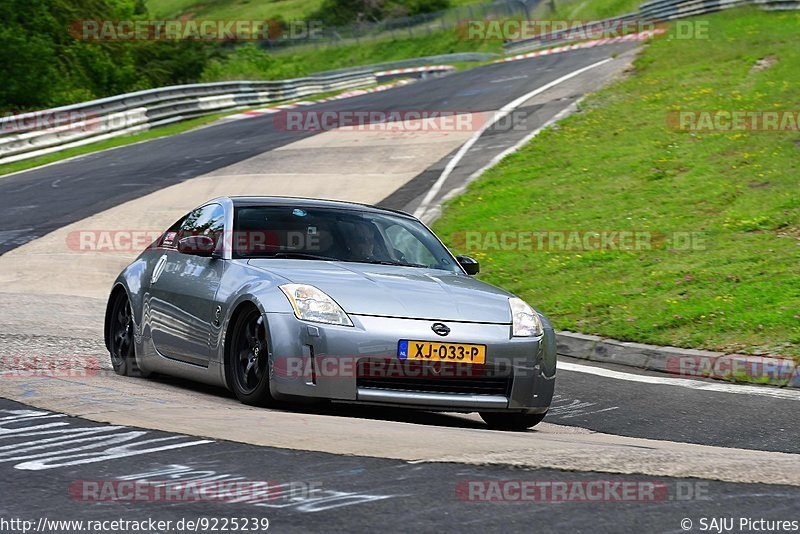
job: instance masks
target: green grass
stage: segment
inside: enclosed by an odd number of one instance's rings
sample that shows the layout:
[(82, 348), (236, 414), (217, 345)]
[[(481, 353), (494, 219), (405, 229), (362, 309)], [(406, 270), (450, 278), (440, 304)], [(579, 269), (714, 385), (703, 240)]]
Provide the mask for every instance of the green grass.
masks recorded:
[(212, 19), (267, 20), (281, 15), (286, 20), (301, 20), (320, 7), (322, 0), (278, 0), (274, 1), (254, 0), (209, 0), (205, 1), (189, 0), (147, 0), (146, 4), (149, 10), (154, 16), (162, 18), (177, 18), (186, 16), (196, 19)]
[[(543, 133), (470, 186), (465, 194), (451, 201), (434, 229), (458, 250), (480, 258), (484, 279), (509, 289), (542, 309), (558, 328), (626, 340), (735, 352), (800, 356), (800, 132), (677, 132), (667, 127), (667, 113), (677, 110), (800, 110), (800, 51), (796, 39), (800, 13), (782, 14), (737, 10), (706, 17), (710, 24), (710, 40), (654, 40), (635, 63), (636, 74), (586, 99), (583, 110)], [(658, 234), (700, 232), (705, 242), (694, 250), (555, 252), (538, 251), (466, 250), (459, 233), (466, 230), (643, 231)], [(772, 56), (778, 61), (768, 69), (752, 70), (758, 59)]]
[(302, 76), (321, 71), (399, 60), (417, 57), (462, 52), (502, 52), (501, 42), (495, 41), (481, 41), (464, 39), (453, 31), (436, 31), (426, 35), (412, 38), (387, 39), (370, 41), (344, 46), (286, 52), (276, 55), (272, 55), (251, 45), (240, 47), (223, 61), (217, 61), (208, 66), (203, 75), (203, 81), (239, 80), (244, 79), (280, 79)]
[(550, 10), (549, 2), (545, 0), (539, 4), (532, 14), (534, 18), (549, 20), (579, 20), (586, 21), (603, 19), (625, 14), (637, 12), (644, 0), (555, 0), (555, 11)]

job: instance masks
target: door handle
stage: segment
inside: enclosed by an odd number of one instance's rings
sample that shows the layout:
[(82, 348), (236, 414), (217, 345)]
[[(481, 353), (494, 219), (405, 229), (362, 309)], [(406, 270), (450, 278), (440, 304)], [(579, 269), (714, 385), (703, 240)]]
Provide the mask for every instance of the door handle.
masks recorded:
[(165, 254), (160, 257), (153, 271), (151, 278), (151, 285), (156, 283), (163, 272), (165, 268), (167, 260), (167, 255)]

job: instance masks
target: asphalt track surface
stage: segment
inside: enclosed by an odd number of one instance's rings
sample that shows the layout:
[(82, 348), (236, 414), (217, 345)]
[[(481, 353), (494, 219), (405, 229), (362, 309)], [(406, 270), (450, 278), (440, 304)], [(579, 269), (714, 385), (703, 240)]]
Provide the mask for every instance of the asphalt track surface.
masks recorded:
[[(117, 519), (173, 521), (176, 525), (181, 519), (268, 518), (271, 532), (340, 531), (425, 532), (550, 531), (553, 525), (567, 532), (618, 532), (679, 531), (682, 518), (696, 520), (733, 510), (741, 517), (781, 519), (796, 513), (797, 491), (795, 487), (758, 484), (737, 484), (689, 479), (627, 475), (603, 475), (602, 480), (611, 484), (656, 484), (660, 489), (642, 500), (607, 502), (559, 502), (557, 498), (540, 502), (477, 502), (464, 487), (470, 483), (482, 484), (488, 494), (491, 482), (508, 481), (560, 482), (573, 487), (599, 480), (595, 474), (545, 470), (523, 471), (501, 466), (471, 466), (436, 463), (414, 464), (393, 460), (287, 450), (218, 441), (175, 450), (75, 466), (63, 464), (73, 459), (45, 461), (43, 466), (33, 466), (22, 449), (32, 438), (23, 433), (24, 428), (60, 420), (31, 417), (7, 426), (18, 432), (3, 436), (4, 452), (0, 452), (0, 475), (6, 488), (14, 488), (13, 494), (5, 492), (0, 510), (3, 518), (21, 518), (37, 524), (43, 517), (50, 521), (105, 521)], [(265, 482), (271, 489), (260, 495), (255, 491), (240, 491), (246, 498), (244, 502), (231, 502), (214, 482), (233, 482), (238, 478), (250, 483)], [(182, 484), (168, 497), (165, 489), (158, 500), (152, 492), (135, 497), (121, 482), (130, 481)], [(31, 411), (22, 404), (0, 400), (0, 418)], [(70, 430), (102, 430), (106, 425), (80, 420), (69, 420)], [(203, 481), (209, 484), (201, 500), (192, 490)], [(160, 432), (148, 432), (152, 440), (173, 436)], [(92, 501), (100, 496), (117, 501)], [(90, 483), (102, 484), (102, 492)], [(46, 506), (33, 505), (46, 500)]]
[[(0, 519), (154, 519), (267, 517), (272, 531), (471, 531), (682, 532), (681, 520), (688, 517), (699, 531), (702, 518), (734, 518), (734, 532), (758, 531), (751, 523), (740, 529), (739, 518), (797, 521), (800, 498), (798, 486), (721, 482), (725, 476), (683, 478), (611, 473), (601, 467), (602, 450), (598, 450), (598, 472), (513, 468), (509, 466), (407, 461), (269, 447), (146, 430), (148, 438), (191, 443), (187, 447), (108, 459), (86, 451), (87, 463), (58, 466), (57, 458), (85, 451), (65, 452), (63, 441), (55, 440), (51, 449), (34, 430), (27, 436), (18, 429), (38, 417), (56, 417), (54, 413), (0, 400), (0, 468), (3, 480)], [(177, 136), (107, 151), (0, 179), (0, 204), (7, 224), (0, 231), (0, 254), (63, 226), (144, 195), (308, 137), (314, 133), (279, 131), (268, 116), (218, 124)], [(555, 400), (546, 421), (569, 432), (606, 434), (728, 448), (798, 454), (797, 397), (781, 399), (765, 395), (709, 392), (693, 388), (601, 377), (593, 373), (560, 370)], [(492, 111), (538, 86), (630, 47), (626, 45), (591, 49), (523, 61), (492, 65), (379, 93), (318, 105), (312, 109), (359, 110), (417, 110)], [(90, 502), (69, 492), (77, 482), (148, 478), (142, 473), (158, 473), (149, 480), (178, 479), (202, 471), (204, 477), (225, 476), (282, 484), (293, 491), (262, 503), (196, 502)], [(668, 489), (656, 501), (600, 502), (470, 502), (455, 490), (462, 483), (489, 480), (557, 481), (572, 484), (605, 481), (624, 483), (656, 481)], [(461, 431), (464, 440), (490, 432), (474, 417), (334, 405), (326, 408), (300, 408), (297, 412), (362, 420), (410, 423), (424, 440), (425, 429), (450, 428)], [(524, 132), (487, 132), (454, 173), (452, 187), (457, 186), (503, 147), (517, 142)], [(386, 206), (411, 209), (439, 175), (451, 153), (382, 201)], [(582, 94), (574, 89), (555, 101), (525, 106), (532, 130)], [(230, 393), (169, 378), (157, 378), (158, 384), (229, 401)], [(70, 428), (95, 430), (108, 427), (80, 418), (68, 418)], [(599, 366), (639, 377), (654, 376), (628, 368)], [(28, 422), (5, 423), (3, 417), (26, 417)], [(498, 450), (503, 448), (503, 433), (497, 433)], [(108, 432), (136, 432), (135, 428)]]

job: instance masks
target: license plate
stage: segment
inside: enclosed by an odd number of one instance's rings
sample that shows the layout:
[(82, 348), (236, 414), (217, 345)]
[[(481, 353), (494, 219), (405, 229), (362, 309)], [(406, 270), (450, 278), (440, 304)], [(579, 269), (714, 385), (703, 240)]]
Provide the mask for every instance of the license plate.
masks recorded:
[(398, 348), (398, 358), (410, 360), (443, 361), (450, 361), (459, 363), (478, 364), (484, 364), (486, 355), (486, 346), (482, 345), (451, 343), (445, 343), (424, 341), (408, 340), (400, 340)]

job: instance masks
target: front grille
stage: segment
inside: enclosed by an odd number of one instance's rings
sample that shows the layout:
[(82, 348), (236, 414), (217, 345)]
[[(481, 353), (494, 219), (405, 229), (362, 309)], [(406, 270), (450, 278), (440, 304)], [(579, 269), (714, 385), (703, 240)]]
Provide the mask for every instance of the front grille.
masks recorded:
[(501, 369), (492, 365), (464, 364), (457, 364), (450, 362), (428, 362), (409, 360), (361, 359), (358, 364), (357, 387), (397, 391), (482, 395), (494, 395), (509, 396), (512, 382), (512, 373), (510, 369)]

